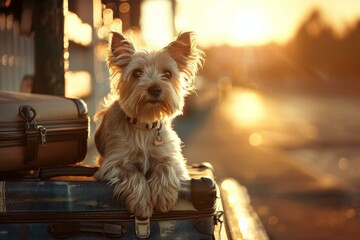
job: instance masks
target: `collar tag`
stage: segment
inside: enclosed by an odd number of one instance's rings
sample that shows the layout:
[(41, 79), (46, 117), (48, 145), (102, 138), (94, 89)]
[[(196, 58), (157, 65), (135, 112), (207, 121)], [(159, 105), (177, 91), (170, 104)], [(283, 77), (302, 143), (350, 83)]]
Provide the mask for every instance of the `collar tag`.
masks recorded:
[(162, 127), (162, 123), (160, 121), (160, 125), (158, 129), (157, 130), (156, 134), (154, 138), (154, 143), (153, 141), (154, 146), (161, 146), (163, 143), (162, 137), (160, 131)]

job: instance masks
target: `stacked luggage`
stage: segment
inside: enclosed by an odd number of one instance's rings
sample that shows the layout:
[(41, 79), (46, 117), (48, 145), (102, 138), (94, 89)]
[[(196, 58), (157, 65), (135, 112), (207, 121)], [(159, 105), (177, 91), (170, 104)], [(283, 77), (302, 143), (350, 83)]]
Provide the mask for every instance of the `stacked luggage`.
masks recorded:
[(206, 163), (189, 166), (191, 180), (182, 182), (178, 202), (169, 213), (154, 213), (151, 219), (141, 220), (135, 218), (126, 209), (121, 200), (113, 198), (113, 187), (106, 182), (97, 181), (91, 177), (98, 168), (79, 165), (86, 155), (89, 130), (89, 119), (85, 102), (79, 100), (47, 95), (0, 92), (0, 239), (128, 239), (226, 239), (222, 222), (222, 206), (212, 167)]
[(80, 162), (85, 158), (87, 149), (88, 127), (89, 122), (86, 104), (81, 99), (70, 99), (56, 96), (7, 92), (2, 91), (0, 94), (0, 172), (6, 172), (30, 169), (37, 169), (37, 167), (70, 164)]

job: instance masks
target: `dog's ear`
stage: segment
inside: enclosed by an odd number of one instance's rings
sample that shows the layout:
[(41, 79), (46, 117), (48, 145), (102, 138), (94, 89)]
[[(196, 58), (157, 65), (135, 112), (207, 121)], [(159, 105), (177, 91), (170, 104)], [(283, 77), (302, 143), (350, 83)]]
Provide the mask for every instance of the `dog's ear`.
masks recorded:
[(202, 67), (204, 62), (204, 54), (201, 50), (197, 48), (195, 38), (195, 34), (192, 32), (184, 32), (179, 34), (176, 40), (172, 42), (166, 47), (165, 46), (164, 51), (168, 52), (175, 61), (180, 71), (186, 73), (190, 79), (194, 77), (198, 70), (198, 69)]
[(131, 56), (135, 53), (135, 49), (132, 43), (121, 34), (120, 34), (116, 32), (112, 32), (110, 50), (110, 55), (108, 59), (110, 65), (114, 65), (119, 67), (122, 68), (128, 65), (131, 59)]

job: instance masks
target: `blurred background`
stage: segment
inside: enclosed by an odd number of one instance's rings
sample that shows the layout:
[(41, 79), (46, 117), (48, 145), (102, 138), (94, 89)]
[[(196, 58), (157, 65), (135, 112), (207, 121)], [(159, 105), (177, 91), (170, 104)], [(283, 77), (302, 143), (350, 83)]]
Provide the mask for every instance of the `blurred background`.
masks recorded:
[[(247, 188), (254, 207), (272, 240), (289, 239), (360, 239), (360, 80), (360, 0), (225, 0), (91, 0), (58, 0), (42, 1), (0, 0), (0, 89), (4, 90), (64, 95), (68, 97), (80, 97), (86, 101), (91, 118), (99, 107), (99, 103), (109, 90), (107, 69), (105, 63), (108, 36), (111, 31), (125, 32), (138, 46), (149, 49), (160, 49), (172, 41), (179, 32), (190, 30), (196, 32), (199, 46), (206, 54), (206, 62), (196, 81), (197, 92), (189, 97), (183, 115), (175, 120), (174, 126), (184, 143), (184, 154), (189, 163), (208, 161), (214, 165), (218, 179), (233, 177)], [(92, 121), (88, 155), (85, 164), (92, 164), (97, 153), (92, 140), (96, 125)]]

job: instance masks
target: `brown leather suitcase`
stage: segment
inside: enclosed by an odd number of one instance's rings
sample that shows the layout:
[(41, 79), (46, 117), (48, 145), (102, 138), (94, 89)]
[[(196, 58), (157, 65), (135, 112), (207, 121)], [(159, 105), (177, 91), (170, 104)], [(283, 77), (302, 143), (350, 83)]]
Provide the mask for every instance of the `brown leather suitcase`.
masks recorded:
[(41, 166), (59, 165), (75, 163), (82, 161), (86, 157), (89, 122), (86, 104), (81, 99), (71, 99), (57, 96), (0, 91), (0, 173), (6, 171), (14, 171), (28, 169), (36, 169)]

